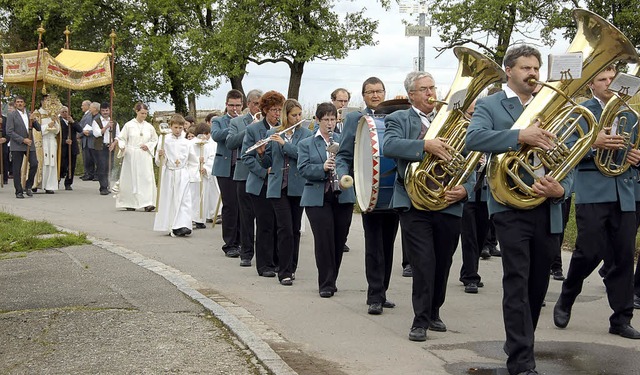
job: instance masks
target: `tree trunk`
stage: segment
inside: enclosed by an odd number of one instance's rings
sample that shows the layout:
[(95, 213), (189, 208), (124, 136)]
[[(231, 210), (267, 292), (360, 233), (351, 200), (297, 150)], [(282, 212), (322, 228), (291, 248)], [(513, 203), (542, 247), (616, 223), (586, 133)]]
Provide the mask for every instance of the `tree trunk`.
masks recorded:
[(184, 84), (181, 80), (176, 69), (180, 69), (176, 66), (170, 65), (167, 71), (172, 83), (173, 83), (170, 90), (170, 96), (174, 105), (175, 113), (184, 115), (188, 114), (185, 95)]
[(232, 89), (235, 89), (240, 91), (244, 93), (244, 91), (242, 83), (244, 77), (244, 73), (236, 76), (228, 77), (231, 84)]
[(190, 93), (189, 95), (188, 93), (188, 100), (189, 114), (190, 114), (195, 118), (197, 118), (196, 97), (194, 93)]
[(304, 70), (304, 66), (305, 62), (297, 61), (294, 60), (290, 67), (290, 78), (288, 90), (288, 98), (298, 99), (300, 89), (301, 81)]

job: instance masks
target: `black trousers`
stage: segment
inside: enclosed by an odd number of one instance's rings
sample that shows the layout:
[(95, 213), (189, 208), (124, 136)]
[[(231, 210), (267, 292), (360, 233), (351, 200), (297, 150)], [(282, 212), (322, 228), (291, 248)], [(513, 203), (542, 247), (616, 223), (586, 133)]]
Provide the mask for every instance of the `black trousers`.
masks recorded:
[[(9, 148), (6, 142), (2, 144), (2, 160), (3, 166), (2, 164), (3, 170), (2, 176), (4, 184), (5, 182), (7, 184), (10, 171), (10, 165), (9, 160), (10, 162)], [(11, 173), (13, 173), (12, 170)]]
[(254, 227), (255, 217), (252, 206), (250, 194), (246, 193), (246, 181), (236, 181), (237, 199), (239, 210), (240, 245), (240, 258), (251, 260), (254, 255)]
[[(634, 279), (634, 290), (635, 296), (636, 296), (640, 297), (640, 260), (638, 260), (636, 267)], [(638, 232), (637, 231), (640, 226), (640, 201), (636, 201), (636, 233)]]
[[(23, 189), (21, 181), (21, 168), (22, 164), (26, 151), (12, 151), (13, 174), (14, 186), (16, 194), (23, 193)], [(30, 147), (29, 158), (29, 166), (28, 177), (26, 181), (25, 189), (31, 189), (33, 185), (36, 172), (37, 172), (38, 166), (37, 155), (36, 157), (35, 146)]]
[(463, 207), (463, 214), (461, 220), (461, 240), (462, 258), (463, 262), (461, 267), (459, 280), (465, 285), (472, 283), (478, 283), (482, 280), (478, 273), (480, 253), (488, 232), (489, 224), (489, 218), (487, 202), (478, 201), (472, 202), (466, 202)]
[(262, 188), (259, 196), (250, 194), (252, 204), (256, 219), (256, 242), (255, 246), (256, 262), (256, 268), (259, 275), (267, 271), (275, 271), (277, 264), (276, 260), (277, 255), (276, 240), (275, 234), (276, 228), (276, 219), (274, 210), (272, 204), (266, 197), (267, 187), (265, 183)]
[(86, 145), (82, 150), (83, 158), (84, 172), (84, 176), (86, 177), (95, 178), (96, 163), (91, 149)]
[(299, 254), (300, 234), (302, 216), (304, 208), (300, 206), (301, 197), (289, 196), (286, 195), (286, 189), (282, 189), (280, 198), (268, 198), (272, 205), (276, 219), (276, 226), (277, 230), (276, 235), (277, 243), (278, 263), (279, 269), (278, 274), (279, 280), (290, 277), (296, 272)]
[(496, 247), (498, 244), (498, 242), (496, 234), (494, 222), (492, 218), (490, 216), (489, 225), (489, 229), (484, 243), (483, 246), (491, 246)]
[(389, 286), (393, 261), (394, 244), (399, 224), (399, 217), (397, 213), (392, 211), (384, 211), (378, 212), (374, 211), (362, 215), (362, 221), (365, 237), (365, 273), (368, 285), (366, 304), (383, 303), (386, 301), (386, 292)]
[(104, 145), (103, 149), (100, 150), (92, 149), (91, 152), (96, 165), (95, 175), (94, 176), (98, 178), (100, 188), (100, 191), (108, 190), (109, 186), (109, 153), (108, 146)]
[(548, 289), (550, 264), (557, 248), (560, 234), (550, 234), (550, 202), (545, 202), (539, 206), (530, 210), (515, 210), (499, 212), (493, 215), (497, 238), (501, 245), (503, 272), (503, 316), (506, 334), (505, 352), (508, 356), (507, 365), (510, 374), (515, 374), (535, 367), (534, 348), (535, 332), (544, 298)]
[(69, 167), (69, 153), (67, 147), (63, 147), (61, 160), (60, 173), (61, 177), (63, 174), (65, 177), (64, 183), (65, 187), (70, 187), (73, 183), (76, 166), (77, 158), (77, 154), (72, 153), (71, 158), (71, 171), (68, 171)]
[[(239, 248), (240, 244), (240, 227), (238, 201), (236, 181), (235, 181), (230, 177), (224, 177), (216, 176), (220, 192), (223, 206), (222, 207), (222, 235), (224, 243), (222, 250), (226, 253), (230, 250)], [(233, 175), (235, 166), (231, 168), (231, 176)]]
[(566, 307), (571, 307), (582, 290), (583, 280), (589, 276), (602, 260), (607, 252), (611, 262), (604, 281), (606, 288), (609, 304), (613, 311), (609, 319), (611, 327), (630, 323), (633, 313), (633, 259), (635, 251), (636, 218), (634, 212), (621, 212), (618, 201), (610, 203), (576, 204), (576, 222), (578, 230), (578, 235), (576, 241), (576, 248), (573, 253), (566, 279), (563, 283), (562, 290), (558, 303)]
[(439, 318), (439, 311), (445, 300), (447, 282), (454, 252), (457, 248), (460, 232), (461, 218), (440, 212), (418, 210), (412, 207), (409, 211), (400, 213), (400, 222), (404, 241), (412, 268), (413, 273), (412, 286), (412, 300), (414, 315), (412, 327), (428, 328), (432, 319)]
[(341, 204), (336, 196), (331, 191), (324, 194), (324, 201), (322, 207), (305, 207), (314, 238), (314, 249), (317, 269), (318, 271), (318, 283), (320, 292), (326, 291), (333, 292), (337, 291), (336, 283), (342, 259), (344, 247), (352, 218), (353, 208), (353, 204), (349, 203)]
[(563, 231), (560, 236), (559, 246), (556, 250), (556, 253), (552, 261), (551, 266), (551, 270), (554, 271), (558, 270), (562, 272), (562, 266), (561, 249), (564, 238), (564, 232), (569, 219), (572, 198), (570, 196), (564, 201), (562, 205), (563, 221)]

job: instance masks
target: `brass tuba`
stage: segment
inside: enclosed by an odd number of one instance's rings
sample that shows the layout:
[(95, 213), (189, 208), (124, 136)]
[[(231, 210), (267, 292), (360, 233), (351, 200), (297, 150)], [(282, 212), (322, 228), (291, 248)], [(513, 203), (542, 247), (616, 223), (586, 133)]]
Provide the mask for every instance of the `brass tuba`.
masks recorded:
[[(537, 178), (536, 171), (542, 168), (546, 169), (543, 173), (561, 181), (580, 161), (589, 150), (600, 129), (592, 113), (586, 108), (575, 103), (571, 98), (577, 93), (603, 69), (613, 62), (618, 61), (635, 59), (637, 55), (634, 46), (619, 30), (596, 14), (583, 9), (575, 9), (572, 14), (578, 25), (576, 35), (566, 53), (583, 52), (582, 79), (566, 80), (549, 83), (540, 83), (543, 87), (510, 129), (523, 129), (538, 121), (541, 127), (557, 135), (556, 146), (550, 151), (524, 144), (518, 151), (512, 151), (493, 156), (490, 162), (488, 172), (488, 181), (493, 197), (497, 202), (519, 209), (532, 209), (547, 199), (534, 193), (531, 186)], [(579, 125), (580, 120), (586, 121), (589, 130), (585, 133)], [(566, 146), (566, 141), (575, 139), (576, 134), (579, 139), (570, 147)]]
[(412, 163), (407, 167), (404, 181), (407, 192), (414, 206), (419, 209), (436, 211), (446, 208), (449, 204), (444, 198), (445, 192), (451, 188), (465, 182), (474, 170), (476, 165), (482, 156), (482, 152), (473, 152), (463, 155), (466, 132), (469, 122), (465, 112), (475, 99), (489, 84), (497, 82), (504, 82), (506, 78), (504, 71), (493, 61), (480, 53), (465, 47), (457, 47), (453, 50), (459, 61), (458, 71), (447, 96), (425, 135), (425, 139), (446, 138), (447, 142), (454, 150), (450, 151), (452, 157), (451, 161), (445, 161), (436, 156), (429, 154), (421, 161)]
[[(618, 176), (625, 172), (631, 165), (625, 161), (630, 148), (637, 149), (640, 145), (640, 137), (637, 133), (639, 113), (630, 106), (628, 102), (633, 95), (627, 92), (616, 93), (606, 104), (600, 119), (600, 125), (609, 135), (613, 124), (616, 119), (618, 120), (617, 127), (618, 131), (617, 134), (623, 136), (625, 143), (625, 148), (618, 150), (611, 150), (597, 149), (594, 161), (596, 166), (602, 174), (613, 177)], [(636, 65), (633, 75), (637, 76), (640, 75), (640, 66)], [(631, 143), (634, 137), (635, 135), (635, 141)], [(634, 120), (631, 116), (631, 115), (635, 116)], [(634, 121), (630, 125), (629, 121)]]

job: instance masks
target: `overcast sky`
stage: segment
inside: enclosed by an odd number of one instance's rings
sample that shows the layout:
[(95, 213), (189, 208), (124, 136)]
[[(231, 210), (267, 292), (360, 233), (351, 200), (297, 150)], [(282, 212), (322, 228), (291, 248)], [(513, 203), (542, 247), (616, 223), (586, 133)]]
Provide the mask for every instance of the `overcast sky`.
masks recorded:
[[(331, 91), (338, 87), (346, 87), (352, 94), (351, 106), (360, 106), (363, 102), (360, 92), (362, 81), (371, 76), (377, 76), (385, 83), (387, 100), (397, 95), (406, 95), (403, 85), (404, 76), (414, 69), (414, 62), (418, 54), (418, 37), (405, 37), (403, 19), (417, 25), (417, 15), (401, 14), (397, 4), (393, 4), (390, 10), (386, 11), (376, 2), (369, 0), (356, 0), (354, 1), (337, 1), (335, 10), (340, 13), (359, 11), (366, 3), (366, 15), (379, 21), (378, 32), (374, 38), (378, 41), (377, 45), (350, 51), (348, 57), (342, 60), (314, 61), (306, 64), (301, 86), (299, 99), (306, 112), (313, 112), (317, 103), (328, 101)], [(434, 46), (441, 46), (435, 27), (432, 31), (432, 37), (426, 38), (426, 55), (425, 70), (434, 75), (440, 96), (444, 96), (454, 78), (458, 63), (452, 51), (447, 51), (437, 58)], [(264, 91), (277, 90), (286, 96), (289, 77), (289, 69), (285, 63), (258, 65), (252, 64), (248, 65), (248, 72), (243, 81), (245, 91), (257, 88)], [(209, 95), (197, 97), (197, 110), (223, 109), (226, 92), (232, 88), (228, 82), (223, 82), (218, 89), (211, 91)], [(564, 53), (569, 42), (559, 41), (553, 48), (540, 48), (545, 62), (547, 53)], [(173, 110), (171, 103), (151, 103), (151, 111), (160, 110)]]

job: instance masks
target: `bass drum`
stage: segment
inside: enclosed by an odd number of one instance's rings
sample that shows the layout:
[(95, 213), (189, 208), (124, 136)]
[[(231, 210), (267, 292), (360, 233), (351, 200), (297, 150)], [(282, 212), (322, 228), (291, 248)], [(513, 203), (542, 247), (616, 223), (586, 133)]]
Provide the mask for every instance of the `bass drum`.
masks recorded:
[(354, 157), (354, 183), (357, 203), (360, 209), (364, 213), (391, 209), (391, 202), (397, 167), (393, 159), (385, 158), (383, 152), (383, 144), (385, 128), (384, 123), (384, 116), (370, 116), (366, 115), (359, 120), (355, 136)]

